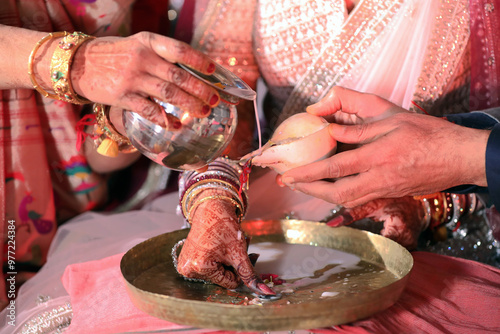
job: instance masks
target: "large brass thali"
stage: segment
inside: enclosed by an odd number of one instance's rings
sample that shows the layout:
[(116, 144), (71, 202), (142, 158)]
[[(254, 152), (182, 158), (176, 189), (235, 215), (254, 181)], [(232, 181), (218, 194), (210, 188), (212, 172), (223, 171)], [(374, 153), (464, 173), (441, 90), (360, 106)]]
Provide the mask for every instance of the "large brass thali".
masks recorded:
[(137, 308), (153, 316), (175, 323), (197, 327), (239, 331), (271, 331), (309, 329), (342, 324), (365, 318), (389, 307), (396, 302), (405, 286), (413, 264), (413, 259), (410, 253), (398, 244), (379, 235), (347, 227), (331, 228), (322, 223), (294, 220), (256, 220), (243, 222), (242, 226), (246, 233), (252, 237), (252, 244), (286, 244), (286, 246), (307, 245), (336, 250), (357, 256), (360, 260), (355, 269), (347, 269), (321, 282), (295, 288), (292, 294), (283, 293), (282, 298), (253, 305), (246, 303), (256, 297), (245, 290), (231, 291), (214, 285), (190, 282), (179, 277), (172, 264), (171, 249), (180, 240), (187, 236), (189, 230), (181, 230), (157, 236), (135, 246), (124, 255), (121, 262), (121, 268), (130, 298)]

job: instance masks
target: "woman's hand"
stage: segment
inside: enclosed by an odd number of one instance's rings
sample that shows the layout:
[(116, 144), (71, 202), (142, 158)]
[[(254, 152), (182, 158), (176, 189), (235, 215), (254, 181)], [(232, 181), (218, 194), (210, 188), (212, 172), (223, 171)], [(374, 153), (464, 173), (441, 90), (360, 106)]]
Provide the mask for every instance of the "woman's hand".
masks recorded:
[(342, 225), (347, 225), (354, 221), (360, 220), (366, 218), (371, 218), (372, 220), (384, 222), (384, 228), (379, 232), (384, 236), (397, 242), (410, 250), (416, 248), (419, 235), (426, 227), (423, 220), (424, 214), (424, 210), (420, 201), (412, 198), (414, 197), (403, 197), (395, 199), (380, 199), (374, 200), (362, 205), (343, 211), (341, 215), (328, 222), (328, 225), (334, 227)]
[[(239, 225), (235, 212), (235, 208), (230, 202), (214, 199), (202, 203), (192, 212), (191, 229), (179, 255), (177, 268), (180, 274), (190, 278), (202, 279), (229, 289), (235, 289), (242, 282), (254, 292), (260, 295), (271, 295), (275, 294), (259, 277), (255, 272), (247, 252), (247, 240)], [(199, 194), (203, 197), (208, 195)]]
[(218, 104), (220, 99), (217, 90), (204, 83), (176, 65), (176, 63), (183, 64), (205, 74), (212, 74), (216, 68), (214, 62), (200, 52), (193, 49), (188, 44), (152, 33), (143, 32), (126, 38), (114, 37), (104, 37), (86, 42), (76, 52), (71, 71), (71, 78), (74, 89), (80, 95), (92, 101), (134, 111), (151, 121), (162, 125), (166, 122), (161, 107), (149, 98), (155, 98), (187, 110), (195, 117), (206, 117), (214, 106)]

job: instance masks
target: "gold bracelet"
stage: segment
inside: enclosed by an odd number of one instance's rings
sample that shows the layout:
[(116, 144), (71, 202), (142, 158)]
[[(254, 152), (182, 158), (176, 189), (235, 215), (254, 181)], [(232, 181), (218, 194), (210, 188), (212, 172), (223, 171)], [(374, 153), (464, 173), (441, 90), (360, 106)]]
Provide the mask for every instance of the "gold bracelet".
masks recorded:
[(49, 34), (45, 36), (36, 43), (29, 57), (28, 64), (28, 73), (33, 86), (35, 90), (37, 90), (42, 96), (54, 99), (59, 99), (58, 95), (52, 94), (49, 93), (39, 86), (35, 78), (34, 73), (34, 59), (37, 52), (42, 45), (49, 40), (54, 38), (63, 37), (67, 36), (70, 33), (66, 32), (54, 32)]
[[(181, 208), (185, 217), (187, 217), (187, 211), (189, 204), (187, 200), (191, 193), (193, 189), (201, 185), (209, 183), (219, 183), (228, 187), (232, 189), (237, 193), (238, 193), (238, 189), (237, 189), (230, 183), (226, 181), (214, 178), (212, 179), (207, 179), (201, 180), (195, 183), (189, 188), (184, 192), (184, 196), (181, 201)], [(218, 187), (214, 187), (215, 189)], [(197, 194), (193, 194), (193, 196), (195, 195)], [(241, 198), (240, 201), (242, 201)]]
[(105, 105), (96, 103), (93, 107), (93, 111), (96, 117), (96, 131), (99, 136), (95, 141), (98, 153), (105, 156), (114, 157), (118, 156), (118, 152), (127, 153), (132, 153), (138, 150), (133, 146), (128, 138), (119, 133), (109, 120), (108, 116), (110, 107)]
[(206, 188), (198, 189), (196, 188), (185, 196), (181, 205), (183, 215), (186, 217), (188, 216), (188, 208), (191, 207), (193, 202), (196, 202), (197, 196), (202, 192), (206, 190), (213, 189), (223, 190), (224, 192), (228, 193), (228, 197), (231, 197), (239, 203), (239, 206), (245, 209), (245, 206), (241, 198), (239, 197), (237, 192), (225, 187), (221, 185), (220, 187)]
[(217, 200), (215, 199), (223, 200), (229, 202), (235, 206), (239, 211), (238, 215), (238, 219), (241, 219), (243, 215), (243, 211), (241, 206), (240, 203), (233, 198), (227, 196), (221, 195), (211, 195), (213, 196), (208, 196), (201, 199), (195, 202), (191, 207), (186, 217), (186, 219), (191, 225), (191, 213), (200, 205), (204, 202), (210, 200)]
[(86, 104), (91, 103), (91, 101), (78, 95), (74, 90), (71, 82), (70, 69), (75, 54), (78, 48), (85, 42), (97, 38), (80, 32), (74, 32), (67, 35), (60, 41), (53, 54), (50, 69), (51, 77), (54, 90), (60, 100), (75, 104)]

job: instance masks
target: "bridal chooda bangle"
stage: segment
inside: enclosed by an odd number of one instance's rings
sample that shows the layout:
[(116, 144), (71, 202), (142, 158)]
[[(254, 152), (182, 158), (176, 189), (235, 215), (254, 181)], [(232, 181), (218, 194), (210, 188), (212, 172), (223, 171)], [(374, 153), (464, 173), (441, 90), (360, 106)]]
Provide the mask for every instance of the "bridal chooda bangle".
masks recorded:
[[(179, 200), (178, 213), (184, 217), (188, 227), (191, 224), (192, 214), (197, 207), (204, 202), (211, 200), (216, 200), (228, 202), (235, 207), (235, 212), (239, 221), (245, 217), (248, 200), (246, 193), (242, 188), (242, 179), (243, 171), (242, 167), (235, 162), (225, 158), (218, 158), (214, 162), (210, 163), (207, 170), (199, 173), (195, 171), (187, 171), (182, 173), (179, 179)], [(211, 195), (203, 196), (203, 191), (210, 191)]]
[(453, 234), (458, 230), (461, 224), (460, 219), (467, 215), (475, 212), (477, 208), (477, 198), (475, 194), (456, 194), (439, 192), (437, 193), (421, 196), (414, 196), (414, 200), (418, 200), (422, 203), (424, 210), (423, 224), (433, 232), (436, 241), (442, 241), (447, 239), (450, 233)]
[(96, 118), (96, 124), (94, 128), (98, 136), (95, 140), (95, 143), (97, 147), (97, 152), (102, 155), (110, 157), (114, 157), (118, 156), (119, 152), (126, 153), (132, 153), (138, 150), (133, 146), (128, 138), (119, 133), (109, 120), (109, 114), (110, 106), (96, 103), (92, 108)]

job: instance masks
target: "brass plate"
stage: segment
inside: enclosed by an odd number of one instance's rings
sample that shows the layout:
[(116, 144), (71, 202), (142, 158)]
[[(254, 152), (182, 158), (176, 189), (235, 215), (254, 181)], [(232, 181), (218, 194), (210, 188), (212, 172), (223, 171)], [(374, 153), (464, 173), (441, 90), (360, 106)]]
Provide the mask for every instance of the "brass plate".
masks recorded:
[(126, 282), (129, 295), (133, 303), (141, 310), (153, 316), (175, 323), (197, 327), (239, 331), (273, 331), (309, 329), (344, 324), (370, 316), (393, 305), (403, 291), (413, 264), (413, 259), (410, 253), (398, 244), (379, 235), (347, 227), (331, 228), (322, 223), (294, 220), (256, 220), (243, 222), (242, 226), (246, 233), (252, 237), (252, 245), (266, 242), (317, 246), (349, 253), (360, 258), (358, 268), (341, 272), (321, 282), (298, 287), (293, 293), (283, 293), (282, 298), (251, 306), (247, 302), (255, 297), (244, 289), (233, 291), (221, 288), (215, 285), (189, 282), (179, 277), (174, 268), (170, 254), (174, 244), (188, 235), (187, 229), (164, 234), (142, 242), (128, 251), (121, 260), (121, 270)]

